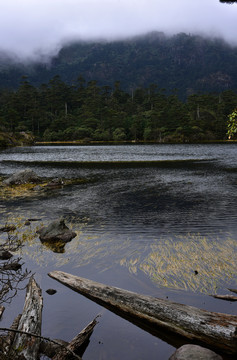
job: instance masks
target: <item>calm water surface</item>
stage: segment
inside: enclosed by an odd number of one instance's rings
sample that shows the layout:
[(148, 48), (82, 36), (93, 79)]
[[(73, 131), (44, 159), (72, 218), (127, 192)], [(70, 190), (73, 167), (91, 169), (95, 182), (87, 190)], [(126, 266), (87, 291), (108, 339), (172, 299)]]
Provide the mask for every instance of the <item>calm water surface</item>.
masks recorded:
[[(84, 355), (83, 359), (155, 359), (166, 360), (175, 351), (173, 346), (149, 334), (61, 285), (48, 277), (47, 272), (58, 269), (107, 284), (142, 293), (200, 307), (205, 309), (236, 314), (237, 304), (214, 299), (207, 295), (211, 293), (225, 294), (228, 287), (237, 287), (236, 273), (237, 269), (237, 196), (236, 192), (237, 180), (237, 144), (176, 145), (70, 146), (39, 146), (8, 149), (0, 152), (0, 176), (6, 177), (19, 170), (30, 168), (44, 178), (60, 177), (66, 179), (82, 179), (82, 182), (45, 193), (34, 193), (30, 196), (0, 200), (0, 223), (15, 222), (22, 225), (27, 218), (38, 218), (42, 221), (32, 223), (30, 227), (23, 226), (17, 231), (25, 240), (25, 246), (18, 252), (28, 269), (32, 271), (43, 290), (44, 299), (43, 322), (43, 335), (68, 340), (72, 338), (99, 313), (103, 314), (92, 336), (90, 344)], [(42, 244), (35, 234), (36, 228), (61, 217), (65, 219), (67, 224), (77, 232), (77, 237), (65, 246), (65, 251), (61, 253)], [(1, 325), (10, 326), (12, 320), (22, 309), (25, 292), (21, 290), (6, 309)], [(58, 293), (51, 297), (44, 291), (54, 287)]]

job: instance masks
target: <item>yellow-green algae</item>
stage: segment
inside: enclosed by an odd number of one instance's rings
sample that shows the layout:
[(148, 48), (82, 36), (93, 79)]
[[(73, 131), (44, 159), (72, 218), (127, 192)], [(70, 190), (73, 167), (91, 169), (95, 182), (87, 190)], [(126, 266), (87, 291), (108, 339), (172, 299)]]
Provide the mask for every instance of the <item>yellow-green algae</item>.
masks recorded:
[(42, 214), (41, 221), (31, 222), (30, 226), (25, 226), (25, 221), (31, 217), (30, 212), (21, 217), (9, 212), (7, 219), (0, 223), (0, 227), (7, 223), (16, 225), (17, 229), (14, 233), (25, 245), (20, 251), (32, 259), (40, 266), (52, 265), (58, 268), (68, 263), (74, 268), (89, 265), (97, 266), (98, 271), (105, 271), (116, 266), (124, 267), (135, 276), (141, 272), (145, 274), (159, 287), (205, 293), (215, 293), (219, 290), (237, 283), (236, 275), (237, 271), (237, 241), (230, 235), (221, 234), (221, 238), (210, 236), (202, 236), (198, 234), (188, 234), (184, 236), (174, 236), (170, 238), (160, 238), (134, 243), (134, 240), (127, 238), (116, 239), (113, 233), (106, 233), (104, 229), (98, 229), (98, 233), (89, 234), (88, 219), (66, 221), (68, 226), (77, 232), (77, 237), (65, 245), (65, 253), (56, 253), (58, 249), (48, 247), (40, 243), (35, 230), (50, 223), (46, 215)]

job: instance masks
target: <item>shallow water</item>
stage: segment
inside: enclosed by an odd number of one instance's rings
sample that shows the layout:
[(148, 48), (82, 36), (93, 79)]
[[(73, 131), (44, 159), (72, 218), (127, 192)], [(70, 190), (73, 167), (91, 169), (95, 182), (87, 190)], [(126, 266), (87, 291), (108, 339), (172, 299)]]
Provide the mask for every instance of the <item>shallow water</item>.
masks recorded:
[[(107, 284), (150, 295), (165, 298), (211, 310), (236, 314), (237, 304), (211, 298), (207, 294), (215, 292), (219, 294), (226, 293), (228, 287), (237, 287), (236, 271), (237, 267), (237, 224), (236, 164), (237, 144), (233, 144), (171, 145), (71, 146), (39, 146), (8, 149), (0, 152), (0, 176), (7, 176), (15, 171), (31, 168), (41, 177), (83, 178), (83, 182), (50, 191), (46, 194), (36, 193), (29, 197), (5, 199), (0, 202), (0, 224), (14, 221), (19, 224), (18, 235), (25, 238), (25, 246), (18, 252), (28, 269), (32, 271), (43, 290), (44, 300), (43, 335), (67, 340), (73, 337), (98, 313), (103, 313), (91, 338), (91, 342), (84, 355), (83, 359), (168, 359), (174, 347), (151, 335), (61, 285), (48, 277), (47, 272), (58, 269)], [(78, 236), (65, 246), (65, 253), (56, 252), (42, 244), (35, 234), (36, 228), (60, 217), (65, 218), (67, 224), (77, 232)], [(20, 312), (24, 301), (24, 291), (20, 291), (6, 310), (1, 324), (9, 326), (14, 316)], [(27, 218), (40, 218), (39, 222), (32, 222), (30, 227), (23, 226)], [(49, 296), (45, 291), (48, 287), (57, 289), (57, 295)]]

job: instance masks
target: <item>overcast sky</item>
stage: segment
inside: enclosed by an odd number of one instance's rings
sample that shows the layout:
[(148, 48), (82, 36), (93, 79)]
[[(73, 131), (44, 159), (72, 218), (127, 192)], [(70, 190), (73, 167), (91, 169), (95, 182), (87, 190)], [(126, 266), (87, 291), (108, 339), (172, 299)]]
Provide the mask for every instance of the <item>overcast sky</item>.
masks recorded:
[(24, 58), (34, 57), (38, 54), (53, 54), (66, 42), (73, 39), (91, 39), (102, 38), (111, 39), (142, 34), (153, 30), (162, 31), (169, 34), (180, 32), (196, 33), (222, 37), (231, 43), (237, 45), (237, 4), (230, 5), (221, 3), (217, 0), (0, 0), (0, 51), (15, 53)]

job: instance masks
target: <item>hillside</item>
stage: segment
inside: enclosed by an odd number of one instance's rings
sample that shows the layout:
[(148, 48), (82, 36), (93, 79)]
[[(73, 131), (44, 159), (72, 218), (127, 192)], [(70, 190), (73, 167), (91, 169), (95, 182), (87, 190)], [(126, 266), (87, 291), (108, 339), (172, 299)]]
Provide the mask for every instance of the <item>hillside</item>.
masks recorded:
[(36, 64), (29, 66), (11, 63), (6, 56), (0, 55), (0, 86), (6, 88), (16, 88), (20, 82), (22, 75), (27, 75), (31, 84), (36, 85), (46, 83), (57, 74), (68, 84), (74, 84), (79, 76), (83, 76), (87, 81), (96, 80), (100, 86), (107, 85), (112, 86), (116, 81), (120, 81), (122, 89), (131, 92), (138, 87), (146, 87), (152, 84), (157, 84), (159, 88), (165, 88), (170, 92), (176, 88), (182, 99), (193, 93), (204, 92), (218, 92), (230, 89), (237, 90), (237, 47), (232, 47), (219, 39), (209, 39), (199, 36), (189, 35), (182, 33), (168, 38), (162, 33), (154, 32), (142, 37), (136, 37), (125, 41), (103, 42), (83, 42), (71, 44), (62, 48), (57, 57), (53, 58), (50, 64)]

